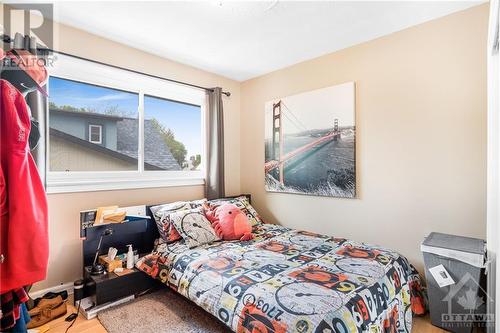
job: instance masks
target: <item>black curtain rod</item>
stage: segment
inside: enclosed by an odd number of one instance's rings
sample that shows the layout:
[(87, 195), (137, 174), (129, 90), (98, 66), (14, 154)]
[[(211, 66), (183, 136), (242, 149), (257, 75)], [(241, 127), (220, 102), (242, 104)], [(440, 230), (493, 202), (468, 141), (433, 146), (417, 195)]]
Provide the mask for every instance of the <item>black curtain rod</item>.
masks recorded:
[[(95, 60), (71, 54), (64, 52), (51, 49), (41, 46), (40, 47), (38, 43), (37, 48), (40, 52), (41, 51), (51, 52), (78, 59), (87, 61), (101, 65), (108, 66), (117, 69), (123, 70), (137, 74), (143, 75), (154, 78), (175, 83), (207, 91), (212, 91), (215, 89), (201, 86), (185, 82), (154, 75), (139, 71), (115, 65), (110, 64)], [(13, 39), (6, 35), (2, 35), (1, 39), (6, 43), (12, 43)], [(232, 93), (224, 91), (221, 93), (230, 98), (231, 94)]]
[[(87, 61), (101, 65), (108, 66), (117, 69), (123, 70), (137, 74), (143, 75), (154, 78), (175, 83), (200, 89), (208, 91), (212, 91), (215, 89), (201, 86), (185, 82), (167, 78), (131, 69), (115, 65), (110, 64), (95, 60), (75, 55), (60, 51), (50, 49), (46, 48), (40, 48), (39, 51), (47, 51), (78, 59)], [(221, 93), (229, 97), (232, 93), (224, 91)]]

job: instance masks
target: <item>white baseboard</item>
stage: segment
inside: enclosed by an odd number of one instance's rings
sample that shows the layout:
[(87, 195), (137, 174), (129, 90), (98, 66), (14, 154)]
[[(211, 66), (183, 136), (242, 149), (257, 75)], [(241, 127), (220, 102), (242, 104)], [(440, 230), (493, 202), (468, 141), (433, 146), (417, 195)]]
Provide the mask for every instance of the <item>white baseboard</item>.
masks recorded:
[(74, 283), (72, 282), (68, 282), (63, 284), (51, 287), (44, 289), (31, 292), (30, 290), (29, 294), (32, 299), (35, 299), (44, 295), (48, 292), (60, 292), (65, 290), (68, 292), (68, 296), (69, 295), (73, 294), (73, 287)]

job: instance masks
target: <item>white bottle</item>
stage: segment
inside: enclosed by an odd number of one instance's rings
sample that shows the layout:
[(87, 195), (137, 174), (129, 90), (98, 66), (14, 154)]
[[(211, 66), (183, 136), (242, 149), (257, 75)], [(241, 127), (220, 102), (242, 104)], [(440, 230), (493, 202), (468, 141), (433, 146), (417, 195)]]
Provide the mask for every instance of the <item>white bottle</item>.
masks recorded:
[(129, 247), (127, 255), (127, 266), (126, 264), (127, 269), (132, 269), (134, 266), (134, 256), (133, 252), (132, 245), (126, 245)]

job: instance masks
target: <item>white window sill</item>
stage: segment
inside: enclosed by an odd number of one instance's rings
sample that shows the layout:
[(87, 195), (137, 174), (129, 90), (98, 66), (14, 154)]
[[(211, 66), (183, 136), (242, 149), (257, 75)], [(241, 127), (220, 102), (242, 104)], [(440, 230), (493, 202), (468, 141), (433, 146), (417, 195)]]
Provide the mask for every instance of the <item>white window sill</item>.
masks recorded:
[(195, 178), (181, 178), (159, 179), (138, 179), (128, 178), (108, 180), (80, 180), (76, 181), (60, 180), (48, 180), (46, 192), (48, 194), (101, 191), (120, 190), (139, 189), (165, 187), (195, 186), (204, 185), (206, 181), (202, 178)]

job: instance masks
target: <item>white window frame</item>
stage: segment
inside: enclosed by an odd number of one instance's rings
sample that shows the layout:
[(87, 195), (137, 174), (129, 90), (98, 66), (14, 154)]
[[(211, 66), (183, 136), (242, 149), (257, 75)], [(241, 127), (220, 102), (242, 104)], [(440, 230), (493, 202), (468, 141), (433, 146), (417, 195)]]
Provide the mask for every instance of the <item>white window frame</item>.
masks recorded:
[[(139, 134), (138, 167), (137, 171), (73, 171), (67, 172), (50, 170), (50, 136), (48, 136), (48, 147), (46, 156), (48, 168), (47, 177), (47, 193), (61, 193), (157, 187), (182, 186), (204, 185), (206, 176), (207, 128), (206, 95), (204, 90), (186, 86), (99, 64), (62, 55), (58, 55), (53, 67), (49, 67), (49, 75), (60, 78), (129, 92), (138, 94)], [(146, 95), (197, 105), (201, 107), (201, 136), (203, 140), (200, 170), (194, 171), (144, 171), (144, 95)], [(49, 121), (47, 121), (47, 134), (49, 130)]]
[[(102, 144), (102, 125), (93, 124), (89, 124), (88, 133), (89, 138), (89, 142), (96, 144)], [(96, 141), (92, 140), (92, 128), (98, 128), (99, 130), (99, 140)]]

